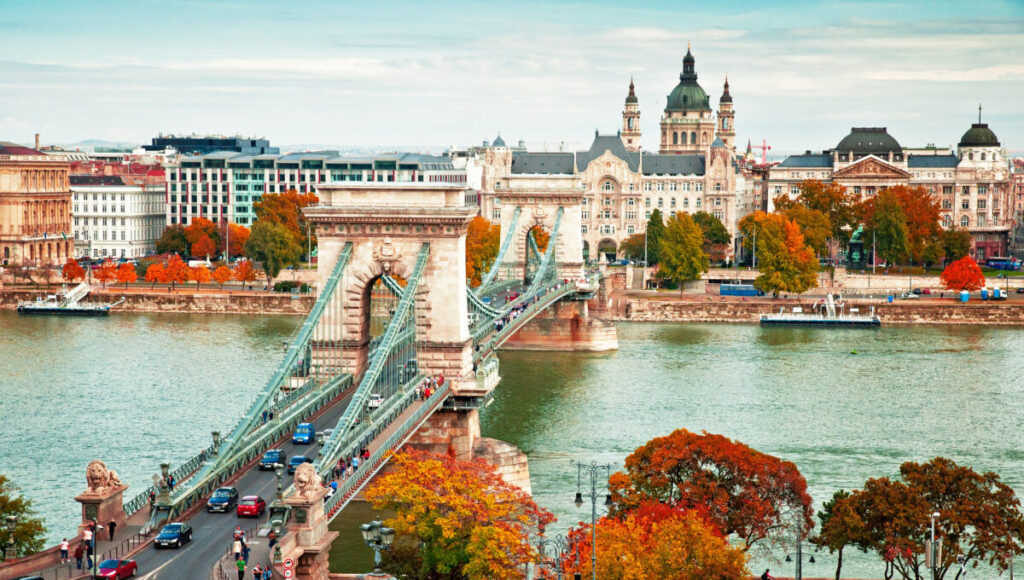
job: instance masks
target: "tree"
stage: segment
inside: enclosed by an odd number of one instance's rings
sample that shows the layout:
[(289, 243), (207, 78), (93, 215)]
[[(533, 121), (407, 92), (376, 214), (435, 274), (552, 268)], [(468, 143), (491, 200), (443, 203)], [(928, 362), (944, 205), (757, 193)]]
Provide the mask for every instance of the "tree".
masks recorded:
[(94, 275), (95, 279), (99, 280), (102, 284), (105, 287), (108, 282), (115, 280), (116, 276), (117, 267), (112, 260), (106, 259), (95, 272)]
[(705, 511), (711, 523), (725, 534), (735, 534), (743, 541), (745, 550), (767, 538), (778, 539), (774, 533), (798, 523), (801, 538), (813, 527), (811, 499), (806, 490), (806, 482), (793, 463), (757, 451), (742, 443), (712, 433), (694, 434), (682, 428), (669, 435), (653, 439), (634, 451), (625, 461), (626, 471), (613, 474), (609, 480), (613, 503), (613, 516), (627, 513), (652, 500), (680, 509), (697, 509)]
[(532, 235), (539, 251), (542, 255), (546, 251), (550, 238), (550, 233), (542, 226), (538, 224), (531, 227), (527, 235)]
[(221, 231), (222, 237), (225, 243), (219, 246), (222, 250), (227, 243), (231, 246), (227, 250), (229, 258), (235, 256), (243, 255), (244, 251), (244, 246), (250, 235), (250, 229), (241, 225), (232, 223), (227, 226), (228, 232)]
[(156, 243), (156, 249), (159, 254), (170, 253), (183, 255), (187, 255), (191, 245), (186, 236), (184, 226), (178, 224), (165, 227), (160, 238)]
[(223, 289), (223, 285), (234, 277), (231, 269), (224, 265), (221, 265), (216, 268), (212, 274), (212, 279), (218, 283), (220, 289)]
[(82, 280), (85, 278), (86, 274), (83, 268), (74, 259), (70, 259), (62, 266), (62, 276), (66, 281), (71, 282), (78, 280)]
[(940, 242), (942, 246), (945, 259), (951, 261), (958, 260), (969, 255), (971, 239), (970, 234), (966, 229), (950, 229), (943, 231), (940, 235)]
[(664, 233), (665, 227), (663, 220), (662, 214), (659, 209), (655, 209), (651, 214), (646, 227), (647, 243), (647, 255), (648, 265), (656, 264), (660, 263), (660, 242)]
[[(13, 532), (15, 554), (19, 557), (40, 551), (44, 547), (45, 535), (45, 528), (41, 519), (34, 517), (35, 511), (32, 507), (32, 502), (20, 495), (19, 489), (12, 484), (5, 475), (0, 475), (0, 521), (6, 522), (9, 515), (17, 518), (17, 524)], [(10, 533), (5, 525), (0, 527), (0, 546), (8, 547), (10, 538)]]
[(256, 280), (257, 276), (256, 270), (253, 266), (251, 261), (247, 260), (243, 260), (236, 263), (232, 273), (235, 280), (244, 283), (251, 282)]
[(195, 281), (197, 285), (197, 291), (199, 288), (201, 283), (208, 283), (211, 278), (211, 273), (205, 266), (198, 266), (196, 267), (189, 267), (187, 274), (187, 281)]
[(724, 260), (726, 251), (732, 239), (727, 229), (724, 225), (718, 218), (711, 214), (703, 211), (699, 211), (694, 213), (692, 217), (694, 221), (702, 230), (704, 243), (703, 246), (704, 251), (712, 260), (719, 261)]
[(198, 243), (205, 237), (210, 239), (212, 248), (209, 252), (202, 254), (196, 253), (190, 254), (193, 256), (202, 256), (212, 254), (219, 245), (221, 239), (219, 230), (217, 225), (209, 219), (201, 217), (195, 217), (192, 221), (185, 229), (184, 233), (190, 247)]
[(120, 264), (116, 272), (116, 279), (118, 283), (123, 283), (126, 290), (128, 284), (135, 282), (138, 278), (135, 268), (131, 263), (127, 262)]
[(696, 280), (709, 268), (709, 259), (703, 248), (703, 232), (688, 213), (676, 212), (669, 220), (665, 227), (664, 233), (659, 242), (660, 265), (657, 276), (672, 280), (679, 284), (681, 295), (684, 287), (684, 282)]
[(833, 234), (832, 228), (828, 218), (823, 212), (800, 205), (795, 205), (782, 212), (785, 217), (798, 225), (807, 245), (819, 256), (826, 256), (828, 252), (828, 242)]
[[(291, 189), (284, 193), (278, 194), (264, 194), (261, 200), (253, 204), (253, 209), (258, 219), (257, 223), (264, 222), (276, 224), (284, 226), (292, 235), (301, 253), (307, 246), (307, 239), (308, 223), (301, 208), (317, 203), (319, 199), (314, 193), (300, 194), (293, 189)], [(252, 234), (256, 230), (254, 225)]]
[(828, 548), (830, 554), (837, 553), (836, 580), (840, 579), (843, 560), (843, 551), (846, 546), (851, 545), (863, 547), (867, 541), (865, 525), (849, 498), (851, 493), (839, 489), (831, 499), (825, 502), (822, 510), (817, 513), (820, 523), (820, 531), (818, 535), (812, 538), (811, 542), (820, 547)]
[(985, 286), (985, 278), (980, 268), (973, 258), (967, 256), (949, 264), (944, 270), (940, 276), (940, 282), (948, 289), (956, 291), (975, 291)]
[(188, 280), (188, 276), (189, 266), (176, 254), (172, 255), (164, 266), (163, 275), (161, 282), (171, 284), (172, 291), (177, 284), (184, 283)]
[(903, 262), (908, 256), (910, 251), (909, 236), (907, 221), (900, 198), (891, 190), (885, 190), (864, 203), (861, 210), (864, 221), (864, 238), (873, 240), (877, 249), (877, 255), (890, 265)]
[[(677, 580), (734, 579), (751, 577), (746, 565), (746, 555), (742, 549), (730, 545), (718, 530), (696, 511), (682, 512), (657, 503), (651, 503), (627, 514), (622, 518), (604, 517), (597, 521), (597, 578), (614, 580), (659, 580), (671, 578)], [(593, 549), (590, 526), (583, 523), (568, 533), (575, 550), (567, 551), (556, 564), (564, 577), (571, 578), (576, 572), (585, 578), (592, 577), (591, 556)]]
[(500, 226), (492, 223), (480, 216), (476, 216), (469, 223), (466, 239), (466, 275), (470, 279), (472, 288), (480, 285), (483, 277), (492, 266), (500, 248)]
[(155, 288), (155, 283), (163, 283), (166, 278), (164, 264), (160, 262), (155, 262), (150, 264), (146, 271), (144, 278), (146, 281), (151, 283), (151, 289)]
[(645, 238), (644, 234), (633, 234), (621, 242), (619, 248), (625, 258), (638, 262), (644, 260), (644, 246)]
[(799, 194), (794, 201), (785, 196), (777, 199), (775, 203), (776, 207), (779, 211), (784, 211), (796, 205), (801, 205), (809, 209), (819, 211), (827, 217), (831, 228), (831, 233), (830, 237), (838, 242), (840, 247), (846, 247), (858, 221), (857, 209), (858, 201), (856, 194), (847, 193), (846, 188), (839, 184), (833, 183), (826, 184), (818, 180), (807, 180), (798, 184)]
[(744, 246), (752, 251), (756, 231), (756, 255), (758, 268), (760, 273), (754, 282), (754, 286), (763, 292), (776, 294), (783, 292), (801, 293), (817, 286), (817, 274), (818, 264), (810, 247), (806, 244), (797, 224), (780, 214), (768, 214), (758, 211), (744, 217), (739, 223), (740, 230), (744, 233)]
[(934, 264), (941, 262), (945, 258), (944, 249), (941, 240), (941, 235), (930, 242), (925, 246), (921, 256), (922, 265), (927, 268)]
[(191, 255), (194, 256), (207, 259), (216, 252), (213, 240), (208, 236), (204, 234), (191, 246)]
[(377, 477), (365, 496), (375, 509), (394, 512), (396, 516), (384, 522), (400, 536), (410, 537), (421, 546), (422, 571), (430, 578), (504, 579), (521, 578), (524, 565), (536, 560), (537, 552), (530, 535), (535, 526), (544, 527), (555, 519), (520, 488), (504, 481), (494, 467), (480, 460), (466, 462), (418, 451), (405, 451), (394, 456), (389, 471)]
[(937, 510), (942, 516), (936, 519), (936, 537), (943, 540), (942, 558), (937, 563), (937, 577), (942, 580), (959, 555), (963, 556), (972, 568), (983, 562), (1002, 571), (1008, 570), (1011, 555), (1020, 551), (1017, 540), (1024, 532), (1024, 517), (1014, 491), (993, 472), (980, 473), (942, 457), (938, 457), (926, 463), (905, 462), (900, 468), (900, 480), (893, 481), (888, 478), (869, 479), (862, 490), (855, 491), (845, 500), (851, 503), (864, 524), (863, 545), (882, 556), (886, 564), (886, 578), (897, 572), (906, 580), (919, 578), (924, 564), (924, 541), (929, 538), (930, 514)]
[(941, 206), (939, 200), (930, 195), (924, 187), (912, 187), (897, 185), (887, 189), (898, 198), (906, 220), (909, 253), (914, 262), (922, 262), (925, 249), (940, 233)]
[(301, 248), (292, 234), (285, 226), (268, 221), (261, 221), (256, 222), (245, 246), (245, 254), (249, 258), (260, 263), (268, 278), (268, 284), (277, 276), (283, 267), (297, 263), (301, 252)]

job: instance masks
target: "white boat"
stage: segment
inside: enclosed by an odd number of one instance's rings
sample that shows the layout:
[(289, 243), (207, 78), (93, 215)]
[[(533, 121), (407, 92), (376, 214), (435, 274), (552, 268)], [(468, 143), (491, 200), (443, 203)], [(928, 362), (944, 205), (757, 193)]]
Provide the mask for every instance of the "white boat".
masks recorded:
[(87, 296), (91, 290), (89, 284), (83, 282), (71, 290), (38, 298), (34, 301), (23, 301), (18, 303), (17, 312), (25, 314), (50, 314), (96, 316), (108, 315), (112, 307), (124, 302), (123, 298), (115, 303), (82, 303), (81, 300)]
[(832, 294), (827, 294), (824, 304), (814, 312), (804, 313), (801, 307), (795, 307), (788, 314), (783, 307), (777, 314), (765, 314), (760, 316), (760, 322), (762, 326), (815, 326), (838, 327), (881, 327), (880, 317), (874, 311), (874, 307), (870, 307), (869, 314), (860, 314), (859, 309), (851, 308), (847, 311), (844, 303), (835, 303)]

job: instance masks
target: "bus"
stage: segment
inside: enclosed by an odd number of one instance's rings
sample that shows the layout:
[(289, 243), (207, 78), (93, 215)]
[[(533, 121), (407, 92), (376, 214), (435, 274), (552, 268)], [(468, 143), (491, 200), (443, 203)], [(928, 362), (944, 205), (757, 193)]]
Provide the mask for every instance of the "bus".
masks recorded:
[(986, 263), (986, 267), (998, 270), (1017, 271), (1021, 270), (1021, 261), (1014, 258), (996, 256), (987, 259)]
[(744, 296), (751, 297), (764, 295), (764, 293), (758, 290), (751, 284), (721, 284), (719, 288), (719, 292), (721, 296)]

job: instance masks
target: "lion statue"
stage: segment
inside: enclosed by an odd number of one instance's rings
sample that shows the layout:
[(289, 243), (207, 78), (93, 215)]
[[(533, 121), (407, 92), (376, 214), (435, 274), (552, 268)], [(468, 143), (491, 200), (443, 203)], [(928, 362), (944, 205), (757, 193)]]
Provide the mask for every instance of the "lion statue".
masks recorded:
[(104, 462), (100, 460), (93, 460), (88, 464), (86, 473), (88, 492), (95, 493), (99, 493), (111, 488), (121, 486), (122, 484), (114, 470), (108, 470)]
[(300, 497), (311, 498), (316, 497), (316, 493), (321, 489), (321, 480), (314, 467), (311, 463), (302, 463), (296, 470), (294, 478), (294, 484)]

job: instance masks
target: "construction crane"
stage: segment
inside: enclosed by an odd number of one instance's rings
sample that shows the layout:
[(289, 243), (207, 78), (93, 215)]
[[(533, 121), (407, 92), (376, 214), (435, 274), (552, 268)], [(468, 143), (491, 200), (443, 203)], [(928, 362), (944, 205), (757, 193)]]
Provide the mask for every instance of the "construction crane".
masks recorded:
[(762, 144), (757, 146), (753, 146), (754, 149), (760, 149), (762, 152), (762, 165), (767, 164), (767, 151), (771, 149), (771, 146), (768, 145), (766, 139), (763, 139)]

